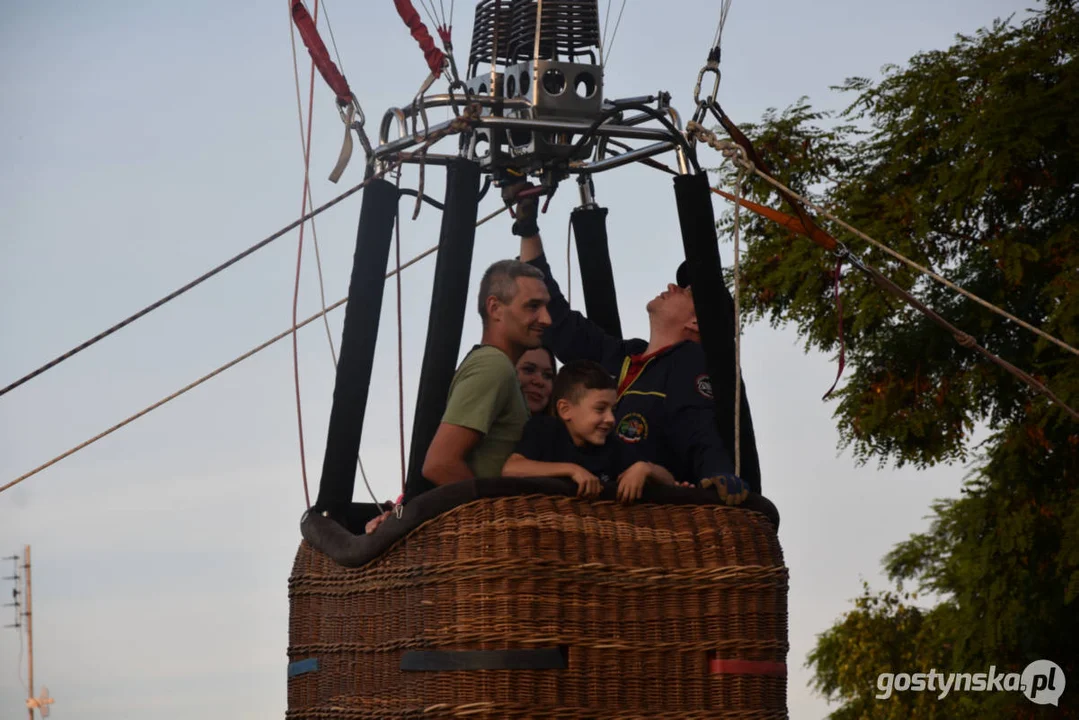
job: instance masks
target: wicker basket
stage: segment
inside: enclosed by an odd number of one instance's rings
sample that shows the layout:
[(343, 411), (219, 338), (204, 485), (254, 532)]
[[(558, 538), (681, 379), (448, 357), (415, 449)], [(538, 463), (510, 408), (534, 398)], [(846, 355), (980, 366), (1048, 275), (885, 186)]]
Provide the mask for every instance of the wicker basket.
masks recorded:
[[(288, 719), (460, 718), (670, 718), (764, 720), (786, 717), (787, 573), (774, 527), (762, 514), (719, 506), (591, 503), (558, 496), (532, 495), (479, 500), (457, 507), (425, 523), (365, 567), (347, 570), (305, 542), (299, 549), (290, 581)], [(524, 657), (564, 658), (564, 668), (402, 670), (406, 658), (511, 650)]]

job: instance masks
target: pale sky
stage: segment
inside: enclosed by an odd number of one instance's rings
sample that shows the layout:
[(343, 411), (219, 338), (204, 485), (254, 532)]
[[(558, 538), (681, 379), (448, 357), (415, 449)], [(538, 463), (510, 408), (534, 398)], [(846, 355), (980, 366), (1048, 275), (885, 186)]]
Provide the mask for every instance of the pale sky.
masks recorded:
[[(5, 385), (298, 217), (303, 177), (286, 3), (135, 2), (47, 3), (13, 0), (0, 27), (0, 386)], [(282, 717), (286, 706), (287, 580), (298, 543), (303, 502), (290, 346), (287, 340), (0, 496), (0, 556), (33, 547), (36, 684), (50, 687), (55, 717), (100, 720), (150, 713), (156, 719)], [(764, 490), (783, 514), (780, 536), (790, 571), (790, 717), (823, 718), (829, 706), (807, 688), (806, 653), (860, 591), (862, 578), (881, 588), (880, 558), (896, 543), (924, 527), (932, 499), (956, 495), (966, 470), (960, 465), (921, 472), (858, 466), (838, 449), (833, 403), (819, 400), (836, 375), (834, 359), (805, 353), (793, 331), (755, 326), (744, 334), (744, 371), (758, 438)], [(283, 330), (290, 324), (297, 237), (294, 232), (173, 303), (0, 399), (0, 484), (15, 478)], [(724, 34), (721, 101), (736, 123), (756, 122), (767, 107), (786, 107), (805, 95), (819, 108), (843, 104), (829, 87), (936, 48), (1029, 5), (1017, 0), (914, 0), (908, 2), (736, 0)], [(608, 224), (623, 327), (628, 336), (647, 333), (643, 304), (671, 280), (682, 253), (670, 177), (634, 166), (596, 177), (597, 201), (610, 208)], [(685, 115), (719, 15), (717, 1), (628, 2), (606, 70), (608, 98), (670, 91)], [(328, 8), (347, 75), (374, 132), (385, 108), (409, 102), (427, 73), (420, 52), (388, 1), (334, 2)], [(394, 284), (387, 291), (361, 455), (380, 499), (396, 496), (400, 484)], [(313, 324), (299, 333), (305, 438), (312, 496), (319, 477), (334, 374), (324, 328)], [(406, 428), (410, 426), (435, 261), (428, 259), (403, 273)], [(362, 162), (352, 164), (338, 187), (327, 181), (342, 135), (330, 92), (316, 76), (312, 183), (316, 204), (362, 180)], [(359, 202), (358, 195), (318, 219), (327, 301), (347, 292)], [(0, 716), (15, 717), (23, 703), (17, 634), (0, 632)], [(577, 191), (566, 186), (540, 221), (557, 278), (565, 283), (565, 231)], [(472, 283), (492, 261), (517, 254), (505, 216), (478, 231)], [(406, 202), (401, 256), (409, 258), (437, 242), (439, 213), (429, 206), (411, 223)], [(319, 309), (317, 277), (309, 232), (303, 260), (301, 318)], [(460, 1), (454, 24), (458, 63), (465, 67), (474, 4)], [(469, 309), (462, 349), (479, 339), (479, 320)], [(442, 197), (441, 170), (429, 170), (427, 192)], [(301, 79), (306, 107), (308, 68), (301, 45)], [(329, 318), (338, 344), (343, 312)], [(479, 214), (497, 207), (493, 192)], [(704, 149), (702, 164), (720, 164)], [(415, 187), (414, 168), (402, 184)]]

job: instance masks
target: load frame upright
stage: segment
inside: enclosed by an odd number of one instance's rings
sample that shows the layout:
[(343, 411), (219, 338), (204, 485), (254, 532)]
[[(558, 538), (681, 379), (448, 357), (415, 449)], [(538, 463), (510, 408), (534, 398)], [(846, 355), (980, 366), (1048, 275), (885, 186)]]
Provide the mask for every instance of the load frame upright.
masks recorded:
[[(719, 431), (725, 445), (734, 456), (735, 439), (734, 409), (735, 405), (734, 365), (735, 361), (735, 337), (733, 299), (723, 280), (710, 183), (705, 172), (679, 175), (673, 179), (685, 255), (688, 262), (692, 294), (712, 388)], [(743, 380), (740, 399), (740, 426), (741, 476), (754, 492), (761, 493), (760, 467), (749, 404)]]
[(445, 197), (425, 348), (422, 364), (411, 438), (405, 493), (405, 502), (433, 486), (421, 473), (425, 455), (440, 422), (459, 354), (465, 313), (468, 303), (468, 293), (479, 199), (480, 169), (477, 163), (458, 158), (448, 165)]
[(598, 206), (594, 200), (591, 176), (581, 175), (578, 179), (581, 196), (581, 205), (570, 214), (576, 245), (586, 312), (588, 318), (603, 329), (606, 334), (619, 339), (623, 338), (618, 308), (616, 289), (610, 255), (606, 221), (609, 209)]
[(364, 189), (340, 349), (319, 491), (313, 510), (337, 516), (345, 514), (352, 502), (357, 463), (371, 379), (390, 248), (399, 197), (398, 189), (386, 180), (376, 179)]

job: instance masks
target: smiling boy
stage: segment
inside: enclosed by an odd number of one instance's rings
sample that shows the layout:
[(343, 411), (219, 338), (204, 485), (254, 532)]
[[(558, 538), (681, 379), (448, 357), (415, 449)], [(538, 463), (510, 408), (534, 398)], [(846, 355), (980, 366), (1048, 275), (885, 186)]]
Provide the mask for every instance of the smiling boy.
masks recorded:
[[(679, 481), (704, 488), (713, 487), (727, 505), (739, 505), (747, 499), (750, 491), (760, 492), (760, 467), (744, 381), (741, 388), (741, 478), (734, 474), (733, 454), (724, 439), (725, 433), (734, 438), (734, 411), (717, 414), (712, 383), (732, 384), (733, 372), (714, 379), (709, 375), (688, 274), (683, 268), (676, 275), (677, 283), (672, 283), (647, 304), (649, 339), (614, 337), (579, 312), (572, 310), (551, 274), (536, 221), (536, 201), (534, 195), (518, 202), (517, 218), (512, 231), (520, 237), (520, 259), (542, 271), (549, 296), (548, 310), (552, 323), (544, 335), (544, 343), (563, 362), (585, 359), (595, 361), (619, 378), (613, 435), (626, 465), (635, 460), (655, 462), (670, 470)], [(527, 183), (504, 187), (503, 198), (510, 202)]]
[(557, 416), (545, 415), (533, 416), (526, 425), (521, 440), (502, 468), (503, 476), (534, 477), (569, 477), (578, 484), (578, 497), (595, 497), (604, 486), (618, 482), (617, 498), (625, 503), (639, 499), (648, 480), (675, 485), (674, 477), (662, 467), (648, 462), (635, 462), (618, 475), (621, 465), (618, 446), (609, 440), (615, 421), (613, 409), (617, 401), (617, 384), (599, 363), (585, 360), (569, 363), (557, 374), (552, 395), (553, 407)]

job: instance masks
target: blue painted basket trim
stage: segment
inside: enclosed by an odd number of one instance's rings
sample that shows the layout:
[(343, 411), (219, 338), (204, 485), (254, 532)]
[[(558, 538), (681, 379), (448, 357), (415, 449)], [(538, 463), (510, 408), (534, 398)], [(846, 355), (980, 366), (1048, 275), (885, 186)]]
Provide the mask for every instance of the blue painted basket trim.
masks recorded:
[(319, 671), (319, 662), (317, 658), (310, 658), (293, 662), (288, 665), (288, 677), (294, 677), (312, 672)]

